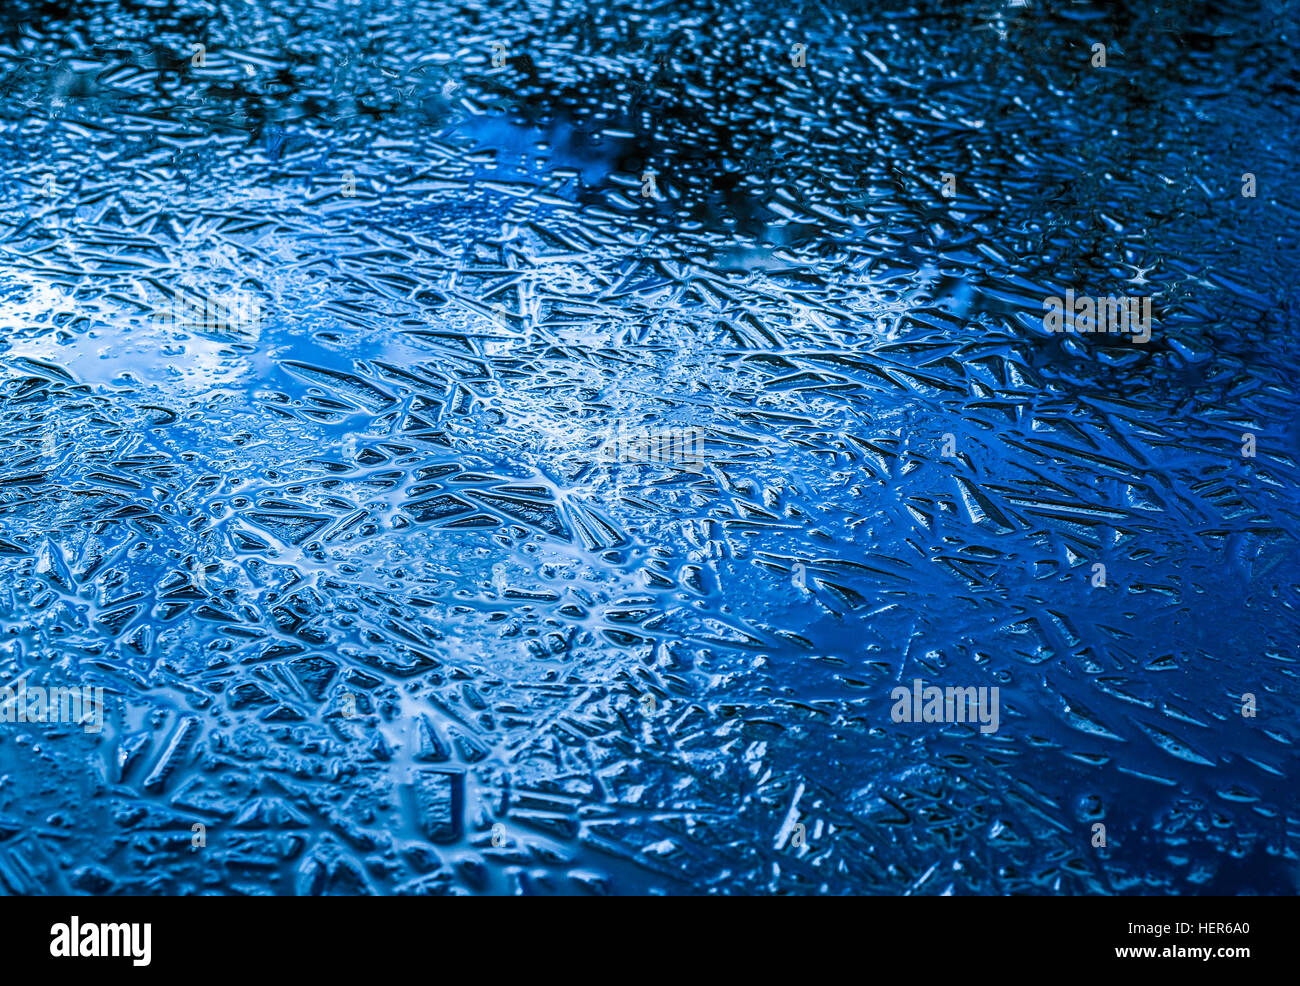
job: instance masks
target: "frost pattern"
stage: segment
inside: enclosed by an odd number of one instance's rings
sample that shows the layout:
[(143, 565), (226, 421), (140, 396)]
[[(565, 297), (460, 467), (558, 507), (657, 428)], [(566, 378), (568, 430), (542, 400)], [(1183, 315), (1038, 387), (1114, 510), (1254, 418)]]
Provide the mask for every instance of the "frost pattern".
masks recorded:
[[(0, 320), (0, 683), (101, 685), (110, 697), (106, 727), (0, 725), (0, 887), (12, 893), (1292, 893), (1296, 892), (1297, 359), (1294, 5), (1184, 3), (1150, 15), (1074, 5), (604, 3), (71, 3), (63, 21), (29, 0), (8, 0), (0, 14)], [(1155, 298), (1152, 343), (1043, 332), (1041, 302), (1066, 290)], [(1001, 688), (1001, 729), (892, 722), (889, 691), (914, 680)], [(701, 435), (697, 464), (654, 434)], [(1096, 40), (1109, 44), (1106, 69), (1088, 64)]]

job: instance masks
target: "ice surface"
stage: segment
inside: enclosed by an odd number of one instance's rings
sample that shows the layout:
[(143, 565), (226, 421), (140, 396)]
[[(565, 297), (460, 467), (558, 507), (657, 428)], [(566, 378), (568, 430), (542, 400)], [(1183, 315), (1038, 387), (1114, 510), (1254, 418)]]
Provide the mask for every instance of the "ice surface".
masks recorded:
[[(164, 4), (4, 1), (0, 29), (0, 685), (104, 687), (103, 731), (68, 723), (0, 724), (0, 888), (13, 893), (1294, 893), (1297, 889), (1297, 295), (1295, 4), (1186, 3), (1130, 14), (1091, 4), (459, 3), (299, 1)], [(1043, 299), (1066, 292), (1154, 298), (1152, 341), (1043, 331)], [(1000, 726), (893, 721), (891, 692), (915, 681), (1001, 689)]]

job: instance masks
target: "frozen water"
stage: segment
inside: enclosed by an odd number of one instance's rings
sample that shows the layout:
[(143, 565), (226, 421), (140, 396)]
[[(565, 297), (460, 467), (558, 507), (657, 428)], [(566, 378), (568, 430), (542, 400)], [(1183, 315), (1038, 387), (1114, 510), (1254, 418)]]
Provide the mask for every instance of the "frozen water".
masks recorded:
[[(0, 24), (0, 686), (104, 688), (103, 730), (66, 722), (0, 724), (0, 887), (12, 893), (1295, 893), (1297, 873), (1297, 295), (1295, 4), (1183, 2), (1145, 14), (1092, 5), (633, 2), (141, 4), (5, 0)], [(1066, 294), (1153, 298), (1152, 340), (1044, 331), (1043, 300)], [(894, 721), (892, 690), (915, 682), (1000, 690), (999, 725)]]

